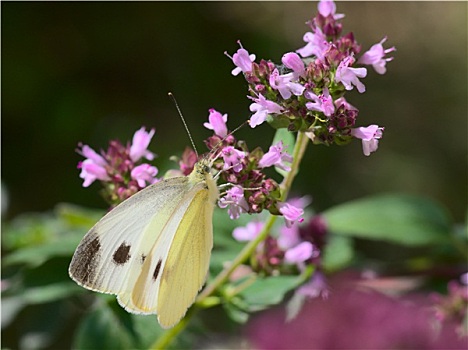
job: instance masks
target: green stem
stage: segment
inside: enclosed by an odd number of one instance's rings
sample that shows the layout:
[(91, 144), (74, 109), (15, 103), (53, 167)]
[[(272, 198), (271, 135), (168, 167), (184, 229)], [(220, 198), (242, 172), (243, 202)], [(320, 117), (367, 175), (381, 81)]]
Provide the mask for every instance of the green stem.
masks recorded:
[[(236, 268), (247, 260), (254, 252), (259, 243), (263, 241), (269, 234), (278, 216), (270, 214), (260, 234), (253, 240), (248, 243), (237, 256), (232, 263), (221, 272), (199, 295), (196, 300), (196, 303), (200, 303), (205, 299), (213, 294), (229, 277)], [(280, 186), (281, 190), (281, 201), (287, 200), (286, 199), (294, 179), (298, 172), (300, 164), (308, 144), (308, 139), (304, 132), (298, 132), (293, 154), (293, 161), (291, 165), (291, 170), (284, 179)], [(153, 349), (163, 349), (171, 342), (174, 337), (184, 329), (191, 316), (198, 308), (191, 307), (191, 311), (178, 325), (164, 333), (162, 337), (157, 340)]]
[(173, 328), (169, 329), (162, 334), (148, 349), (154, 350), (158, 350), (165, 349), (173, 340), (186, 326), (195, 313), (196, 305), (195, 307), (190, 308), (184, 318), (177, 324)]

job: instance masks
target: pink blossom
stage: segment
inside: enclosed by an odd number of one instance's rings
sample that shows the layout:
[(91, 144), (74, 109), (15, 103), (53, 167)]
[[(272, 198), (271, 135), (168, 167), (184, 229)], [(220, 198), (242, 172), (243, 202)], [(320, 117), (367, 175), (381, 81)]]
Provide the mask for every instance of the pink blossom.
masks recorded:
[(227, 114), (221, 115), (221, 113), (212, 108), (209, 111), (209, 120), (208, 124), (206, 121), (203, 125), (210, 130), (214, 130), (215, 134), (221, 137), (222, 138), (226, 137), (228, 131), (226, 123), (227, 123)]
[(296, 79), (299, 77), (304, 77), (306, 73), (305, 69), (305, 65), (301, 58), (297, 54), (293, 52), (289, 52), (289, 53), (284, 54), (282, 58), (282, 63), (287, 67), (293, 70), (294, 74), (294, 79)]
[(269, 151), (263, 155), (259, 162), (259, 167), (263, 168), (273, 166), (273, 165), (277, 167), (286, 171), (290, 171), (291, 169), (290, 167), (284, 164), (284, 162), (289, 162), (290, 164), (293, 160), (292, 156), (283, 150), (283, 143), (284, 142), (280, 141), (274, 145), (270, 146)]
[(243, 167), (242, 162), (242, 158), (243, 160), (245, 156), (245, 152), (237, 150), (232, 146), (226, 146), (228, 147), (224, 147), (221, 151), (223, 158), (224, 162), (224, 166), (223, 169), (225, 170), (231, 168), (237, 173), (241, 171)]
[(247, 96), (255, 102), (250, 105), (250, 111), (255, 112), (251, 117), (249, 124), (253, 128), (263, 123), (267, 119), (268, 114), (272, 113), (279, 114), (283, 112), (283, 107), (272, 101), (267, 100), (264, 96), (260, 94), (258, 98), (254, 98), (250, 96)]
[(152, 138), (155, 132), (154, 127), (150, 132), (146, 132), (144, 126), (142, 128), (135, 132), (130, 149), (130, 156), (131, 160), (135, 162), (144, 157), (149, 160), (154, 160), (154, 154), (147, 149)]
[(342, 105), (344, 105), (344, 108), (347, 110), (354, 111), (358, 111), (358, 109), (352, 105), (348, 103), (344, 97), (341, 97), (334, 101), (334, 103), (336, 108), (338, 108)]
[(376, 151), (378, 147), (378, 140), (382, 138), (384, 128), (377, 125), (371, 125), (367, 127), (362, 127), (356, 128), (351, 131), (352, 136), (362, 140), (362, 144), (363, 150), (364, 155), (369, 156), (371, 153)]
[(328, 48), (327, 39), (325, 35), (320, 29), (321, 28), (316, 28), (315, 33), (308, 32), (304, 34), (303, 39), (307, 44), (303, 47), (295, 51), (303, 57), (308, 57), (314, 55), (321, 60), (325, 59), (324, 58), (324, 54)]
[(287, 227), (291, 227), (296, 221), (301, 222), (305, 221), (302, 217), (303, 213), (304, 215), (304, 210), (298, 207), (296, 207), (286, 202), (285, 203), (281, 203), (277, 204), (278, 208), (280, 212), (284, 216), (286, 225)]
[(248, 223), (245, 227), (238, 227), (233, 230), (233, 236), (236, 240), (241, 242), (254, 240), (262, 230), (264, 226), (264, 223), (256, 221), (253, 221)]
[(362, 55), (358, 61), (358, 63), (369, 65), (372, 65), (375, 71), (379, 74), (384, 74), (386, 71), (386, 63), (394, 59), (392, 58), (394, 57), (384, 58), (385, 54), (395, 51), (395, 46), (385, 50), (383, 47), (383, 43), (388, 39), (385, 36), (379, 43), (375, 44), (367, 51)]
[(305, 241), (303, 241), (297, 245), (285, 251), (285, 261), (292, 264), (297, 264), (305, 262), (307, 260), (312, 257), (314, 249), (313, 244), (309, 242)]
[(298, 225), (294, 225), (290, 227), (285, 226), (281, 226), (279, 230), (278, 244), (281, 249), (286, 250), (287, 250), (297, 245), (301, 242), (301, 238), (299, 233), (299, 229)]
[(110, 178), (107, 172), (106, 168), (108, 164), (104, 158), (100, 155), (95, 152), (92, 148), (87, 145), (83, 145), (81, 149), (77, 152), (88, 158), (78, 164), (78, 168), (81, 169), (80, 178), (84, 179), (82, 187), (88, 187), (96, 180), (108, 181)]
[(233, 62), (236, 66), (237, 67), (231, 71), (232, 75), (236, 76), (241, 72), (247, 73), (252, 71), (252, 63), (255, 59), (257, 57), (253, 54), (249, 55), (248, 51), (243, 48), (241, 43), (239, 40), (238, 43), (241, 47), (232, 57), (227, 54), (227, 52), (224, 54), (231, 58)]
[(154, 177), (158, 174), (158, 169), (155, 167), (145, 163), (135, 167), (131, 172), (131, 177), (135, 180), (136, 180), (140, 188), (142, 188), (146, 187), (146, 184), (152, 184), (158, 181), (159, 180)]
[(240, 214), (248, 212), (248, 204), (244, 197), (244, 191), (242, 187), (238, 186), (234, 186), (226, 192), (226, 196), (221, 198), (218, 202), (219, 208), (224, 208), (228, 207), (228, 213), (231, 219), (235, 219), (239, 218)]
[(305, 88), (304, 86), (298, 83), (291, 82), (294, 76), (290, 72), (290, 74), (279, 75), (277, 68), (270, 75), (269, 80), (270, 86), (274, 89), (279, 91), (283, 99), (289, 99), (292, 94), (298, 96), (302, 95)]
[(346, 16), (343, 14), (336, 14), (336, 6), (334, 2), (335, 1), (327, 0), (321, 0), (318, 5), (318, 10), (320, 14), (324, 17), (329, 17), (327, 16), (332, 15), (335, 20), (337, 20), (341, 19)]
[(323, 92), (324, 93), (318, 96), (311, 92), (308, 92), (304, 95), (308, 98), (314, 100), (314, 103), (308, 101), (306, 104), (307, 109), (322, 112), (325, 116), (329, 117), (335, 112), (335, 107), (333, 102), (333, 98), (331, 97), (327, 88), (324, 88)]
[(337, 69), (335, 77), (335, 81), (339, 83), (341, 82), (344, 86), (346, 90), (352, 90), (354, 85), (360, 93), (365, 92), (365, 86), (360, 82), (358, 78), (362, 78), (366, 77), (367, 73), (366, 68), (354, 68), (348, 67), (353, 64), (355, 60), (352, 56), (348, 56), (340, 63)]

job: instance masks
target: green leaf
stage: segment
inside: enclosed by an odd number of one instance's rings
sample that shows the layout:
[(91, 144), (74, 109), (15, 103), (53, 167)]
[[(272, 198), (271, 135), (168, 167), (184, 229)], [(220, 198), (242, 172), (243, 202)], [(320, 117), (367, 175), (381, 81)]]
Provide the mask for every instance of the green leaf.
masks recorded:
[[(281, 128), (276, 131), (272, 144), (273, 145), (281, 141), (283, 142), (284, 149), (282, 150), (284, 151), (291, 155), (292, 155), (294, 148), (295, 142), (295, 138), (293, 134), (286, 129), (285, 128)], [(283, 176), (283, 177), (287, 175), (288, 172), (275, 166), (275, 168), (276, 172)]]
[(342, 269), (348, 265), (351, 261), (353, 257), (353, 242), (350, 237), (335, 235), (331, 235), (327, 243), (324, 248), (323, 254), (323, 258), (322, 263), (325, 270), (329, 272), (333, 272)]
[(279, 304), (283, 299), (285, 294), (296, 287), (302, 282), (302, 278), (297, 276), (273, 276), (271, 277), (259, 278), (251, 285), (245, 289), (239, 294), (248, 305), (248, 311), (256, 311), (264, 309), (271, 305)]
[(68, 297), (74, 294), (81, 293), (85, 290), (73, 282), (69, 281), (67, 282), (57, 283), (41, 286), (29, 288), (25, 289), (23, 293), (19, 294), (19, 296), (25, 303), (32, 304), (36, 304), (45, 303)]
[(451, 230), (451, 222), (446, 211), (436, 203), (424, 198), (407, 195), (381, 195), (357, 200), (340, 205), (328, 210), (323, 213), (328, 223), (330, 231), (337, 234), (368, 239), (381, 240), (412, 246), (421, 245), (437, 244), (444, 241)]
[(223, 304), (223, 307), (229, 317), (229, 318), (238, 323), (242, 324), (246, 323), (249, 317), (249, 315), (246, 311), (242, 310), (235, 305), (231, 303), (227, 303)]
[(6, 266), (16, 264), (25, 264), (31, 267), (38, 266), (53, 257), (60, 256), (72, 256), (81, 239), (83, 238), (85, 232), (78, 232), (62, 237), (56, 241), (50, 242), (35, 246), (31, 246), (17, 250), (5, 257), (2, 261), (3, 265)]
[(107, 305), (104, 302), (101, 306), (85, 316), (78, 329), (72, 348), (75, 349), (114, 349), (114, 350), (135, 348), (135, 343), (134, 345), (130, 334), (126, 329), (123, 323)]

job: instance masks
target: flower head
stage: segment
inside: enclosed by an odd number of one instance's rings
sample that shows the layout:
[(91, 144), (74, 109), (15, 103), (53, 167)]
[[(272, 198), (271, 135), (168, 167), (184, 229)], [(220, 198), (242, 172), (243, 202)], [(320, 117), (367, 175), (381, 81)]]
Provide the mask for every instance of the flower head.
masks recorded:
[(241, 47), (232, 57), (227, 54), (227, 52), (225, 52), (226, 55), (231, 58), (233, 62), (236, 66), (237, 67), (231, 71), (232, 75), (236, 76), (241, 72), (247, 73), (251, 71), (252, 71), (252, 63), (255, 59), (257, 57), (253, 54), (249, 54), (248, 51), (243, 48), (241, 43), (239, 40), (238, 43)]
[(298, 83), (295, 83), (290, 80), (294, 78), (294, 76), (292, 73), (288, 74), (280, 75), (277, 68), (275, 69), (270, 76), (269, 81), (271, 87), (279, 91), (283, 99), (289, 99), (293, 93), (297, 96), (301, 96), (305, 88), (304, 86)]
[(336, 4), (331, 0), (321, 0), (318, 5), (318, 10), (320, 14), (324, 17), (328, 17), (330, 15), (336, 20), (342, 19), (346, 15), (342, 14), (336, 14)]
[(315, 33), (309, 32), (304, 34), (303, 39), (307, 44), (303, 47), (295, 51), (303, 57), (308, 57), (314, 55), (319, 59), (322, 60), (324, 59), (324, 55), (328, 47), (327, 39), (324, 33), (319, 29), (321, 28), (316, 28)]
[(248, 205), (244, 197), (244, 191), (242, 187), (238, 186), (234, 186), (226, 192), (226, 196), (221, 198), (218, 202), (219, 208), (224, 208), (228, 207), (228, 213), (231, 219), (235, 219), (239, 218), (240, 214), (248, 212)]
[(156, 130), (152, 128), (150, 132), (146, 132), (144, 126), (142, 128), (135, 132), (130, 149), (130, 156), (131, 160), (135, 162), (139, 160), (143, 157), (149, 160), (154, 160), (154, 154), (147, 150), (149, 144)]
[(306, 72), (305, 67), (305, 65), (301, 58), (297, 54), (293, 52), (289, 52), (289, 53), (284, 54), (282, 58), (282, 63), (287, 67), (293, 70), (294, 74), (294, 79), (298, 79), (300, 77), (305, 77)]
[(84, 179), (83, 187), (88, 187), (96, 180), (108, 181), (110, 178), (107, 172), (106, 166), (108, 165), (105, 159), (100, 155), (95, 152), (92, 148), (87, 145), (82, 145), (82, 149), (77, 152), (88, 158), (83, 161), (78, 163), (78, 168), (81, 169), (80, 178)]
[(246, 158), (245, 157), (245, 152), (237, 150), (232, 146), (227, 146), (222, 149), (221, 152), (224, 162), (224, 170), (231, 168), (233, 169), (233, 171), (237, 173), (241, 171), (243, 167), (242, 163), (242, 159)]
[(394, 46), (390, 48), (385, 50), (383, 47), (383, 43), (388, 39), (385, 36), (379, 43), (375, 44), (367, 51), (362, 55), (358, 61), (358, 63), (369, 65), (372, 65), (375, 71), (379, 74), (384, 74), (386, 71), (386, 63), (394, 59), (392, 58), (394, 57), (384, 58), (385, 55), (396, 50)]
[(280, 212), (284, 217), (285, 218), (285, 222), (287, 227), (291, 227), (296, 221), (299, 222), (303, 222), (304, 220), (302, 217), (303, 213), (304, 215), (304, 211), (302, 208), (296, 207), (286, 202), (282, 203), (278, 203), (277, 205)]
[(307, 109), (322, 112), (325, 116), (329, 117), (335, 112), (335, 107), (333, 102), (333, 98), (331, 97), (327, 88), (324, 88), (323, 92), (324, 93), (318, 96), (311, 92), (308, 92), (305, 96), (310, 99), (314, 100), (314, 102), (307, 102), (306, 105)]
[(292, 156), (283, 150), (283, 143), (284, 142), (280, 141), (274, 145), (270, 146), (269, 151), (263, 155), (259, 162), (259, 167), (263, 168), (272, 166), (274, 165), (281, 169), (286, 171), (290, 171), (292, 169), (283, 162), (287, 162), (291, 163), (293, 160)]
[(217, 111), (215, 109), (211, 108), (209, 111), (209, 123), (205, 122), (203, 125), (208, 129), (214, 131), (214, 133), (222, 138), (226, 137), (228, 131), (226, 123), (227, 123), (227, 114), (222, 115)]
[(255, 102), (250, 105), (250, 111), (255, 112), (250, 119), (250, 126), (253, 128), (263, 123), (267, 119), (268, 114), (273, 113), (277, 114), (282, 113), (283, 107), (272, 101), (267, 100), (264, 96), (260, 94), (257, 99), (249, 96), (247, 96)]
[(366, 68), (354, 68), (348, 67), (353, 64), (355, 60), (352, 56), (348, 56), (340, 63), (336, 71), (335, 81), (339, 83), (341, 82), (344, 86), (346, 90), (352, 90), (354, 85), (360, 93), (365, 92), (365, 86), (360, 82), (358, 78), (362, 78), (366, 77), (367, 73)]
[(157, 173), (158, 173), (158, 169), (155, 167), (145, 163), (146, 164), (143, 164), (139, 165), (132, 169), (131, 173), (131, 177), (135, 180), (136, 180), (140, 188), (142, 188), (146, 187), (146, 184), (152, 184), (158, 181), (156, 177)]
[(256, 221), (251, 221), (244, 227), (238, 227), (233, 230), (233, 236), (236, 240), (241, 242), (246, 241), (250, 241), (256, 238), (261, 231), (262, 231), (264, 224), (264, 223)]
[(384, 128), (377, 125), (371, 125), (367, 127), (361, 127), (353, 129), (351, 133), (353, 136), (362, 140), (362, 144), (363, 150), (364, 155), (369, 156), (371, 153), (376, 151), (378, 147), (378, 140), (382, 138)]

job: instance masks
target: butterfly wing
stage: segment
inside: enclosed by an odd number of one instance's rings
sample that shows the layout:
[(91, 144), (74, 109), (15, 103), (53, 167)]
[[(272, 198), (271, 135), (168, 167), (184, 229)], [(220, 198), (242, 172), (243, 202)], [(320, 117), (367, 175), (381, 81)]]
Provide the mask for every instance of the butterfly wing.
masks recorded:
[[(146, 258), (151, 252), (154, 246), (159, 245), (161, 250), (169, 249), (171, 237), (163, 239), (162, 233), (173, 212), (179, 207), (187, 192), (188, 182), (186, 177), (179, 177), (162, 181), (148, 187), (134, 195), (106, 214), (85, 236), (76, 250), (69, 268), (69, 273), (72, 279), (85, 288), (100, 292), (121, 295), (130, 295), (136, 280), (141, 272)], [(139, 312), (137, 310), (131, 310), (131, 304), (129, 311)]]
[(171, 327), (181, 319), (189, 307), (194, 301), (205, 280), (209, 265), (210, 253), (213, 245), (212, 230), (212, 217), (214, 205), (210, 198), (208, 190), (201, 184), (191, 191), (166, 226), (163, 237), (173, 235), (172, 243), (168, 252), (161, 252), (158, 246), (154, 246), (154, 250), (146, 260), (142, 271), (135, 284), (130, 302), (135, 307), (148, 313), (157, 313), (160, 324), (166, 328)]

